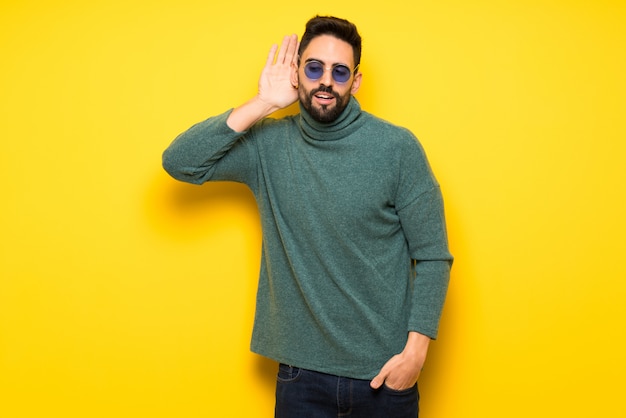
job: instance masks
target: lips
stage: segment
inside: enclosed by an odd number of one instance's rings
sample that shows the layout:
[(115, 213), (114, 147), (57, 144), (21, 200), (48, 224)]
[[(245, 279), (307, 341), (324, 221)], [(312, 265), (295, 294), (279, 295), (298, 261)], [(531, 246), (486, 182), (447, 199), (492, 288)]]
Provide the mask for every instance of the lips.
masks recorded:
[(334, 97), (333, 96), (325, 95), (316, 95), (314, 96), (317, 102), (322, 105), (327, 105), (333, 102), (334, 101)]
[(334, 101), (336, 98), (336, 94), (333, 93), (335, 92), (325, 90), (321, 91), (321, 89), (317, 90), (317, 91), (313, 92), (313, 96), (320, 104), (327, 105)]

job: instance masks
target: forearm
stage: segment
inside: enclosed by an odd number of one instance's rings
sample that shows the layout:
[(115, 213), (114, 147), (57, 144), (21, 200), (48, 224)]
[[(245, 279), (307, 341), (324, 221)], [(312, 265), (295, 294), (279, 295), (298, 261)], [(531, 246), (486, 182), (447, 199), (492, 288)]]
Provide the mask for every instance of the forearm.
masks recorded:
[(178, 136), (163, 153), (162, 162), (164, 169), (173, 177), (179, 180), (196, 184), (200, 184), (210, 179), (212, 167), (218, 162), (242, 135), (234, 131), (227, 125), (226, 120), (231, 114), (227, 112), (208, 119), (193, 126)]
[(443, 199), (439, 187), (434, 187), (429, 190), (420, 194), (418, 198), (399, 212), (403, 230), (409, 244), (409, 256), (414, 260), (413, 269), (412, 303), (408, 326), (408, 330), (420, 332), (434, 339), (437, 337), (439, 323), (448, 287), (453, 259), (448, 247), (448, 243), (443, 205)]
[(416, 331), (433, 339), (437, 338), (440, 320), (449, 284), (451, 260), (441, 259), (443, 260), (427, 260), (417, 261), (414, 267), (414, 273), (415, 281), (413, 285), (412, 304), (408, 326), (409, 331)]

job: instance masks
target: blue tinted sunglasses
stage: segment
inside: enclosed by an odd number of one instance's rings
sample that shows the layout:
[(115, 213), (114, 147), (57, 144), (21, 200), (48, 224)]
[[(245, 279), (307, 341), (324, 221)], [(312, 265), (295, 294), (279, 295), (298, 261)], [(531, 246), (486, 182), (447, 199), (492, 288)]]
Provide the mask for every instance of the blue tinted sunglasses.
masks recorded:
[[(336, 64), (329, 68), (325, 67), (322, 62), (315, 60), (310, 60), (305, 63), (304, 70), (306, 77), (313, 81), (320, 79), (326, 70), (330, 70), (333, 80), (338, 83), (346, 83), (350, 79), (352, 72), (348, 66), (343, 64)], [(354, 70), (356, 73), (358, 66)]]

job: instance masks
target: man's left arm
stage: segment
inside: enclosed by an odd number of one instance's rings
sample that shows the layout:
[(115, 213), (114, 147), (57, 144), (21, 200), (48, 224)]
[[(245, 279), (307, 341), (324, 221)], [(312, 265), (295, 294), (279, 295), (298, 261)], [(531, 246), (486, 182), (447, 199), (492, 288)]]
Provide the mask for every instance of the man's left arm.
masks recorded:
[(412, 303), (408, 320), (408, 332), (407, 341), (403, 351), (395, 355), (384, 364), (379, 373), (371, 382), (372, 388), (378, 388), (384, 384), (390, 388), (398, 390), (411, 388), (418, 380), (427, 355), (430, 340), (437, 337), (439, 321), (447, 291), (453, 258), (449, 251), (442, 194), (419, 142), (414, 141), (402, 152), (403, 157), (399, 167), (399, 176), (400, 180), (396, 202), (400, 223), (408, 244), (409, 255), (413, 262), (413, 282), (411, 299)]

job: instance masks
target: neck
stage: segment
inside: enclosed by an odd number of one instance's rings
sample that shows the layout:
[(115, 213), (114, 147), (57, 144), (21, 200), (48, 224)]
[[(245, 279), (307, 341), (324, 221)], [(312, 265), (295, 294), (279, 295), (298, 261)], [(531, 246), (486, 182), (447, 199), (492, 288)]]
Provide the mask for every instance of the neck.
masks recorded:
[(333, 121), (325, 123), (316, 121), (300, 103), (300, 126), (302, 131), (305, 136), (313, 140), (322, 141), (327, 141), (338, 140), (348, 135), (360, 125), (359, 118), (361, 114), (361, 109), (357, 100), (351, 96), (349, 103), (340, 115)]

